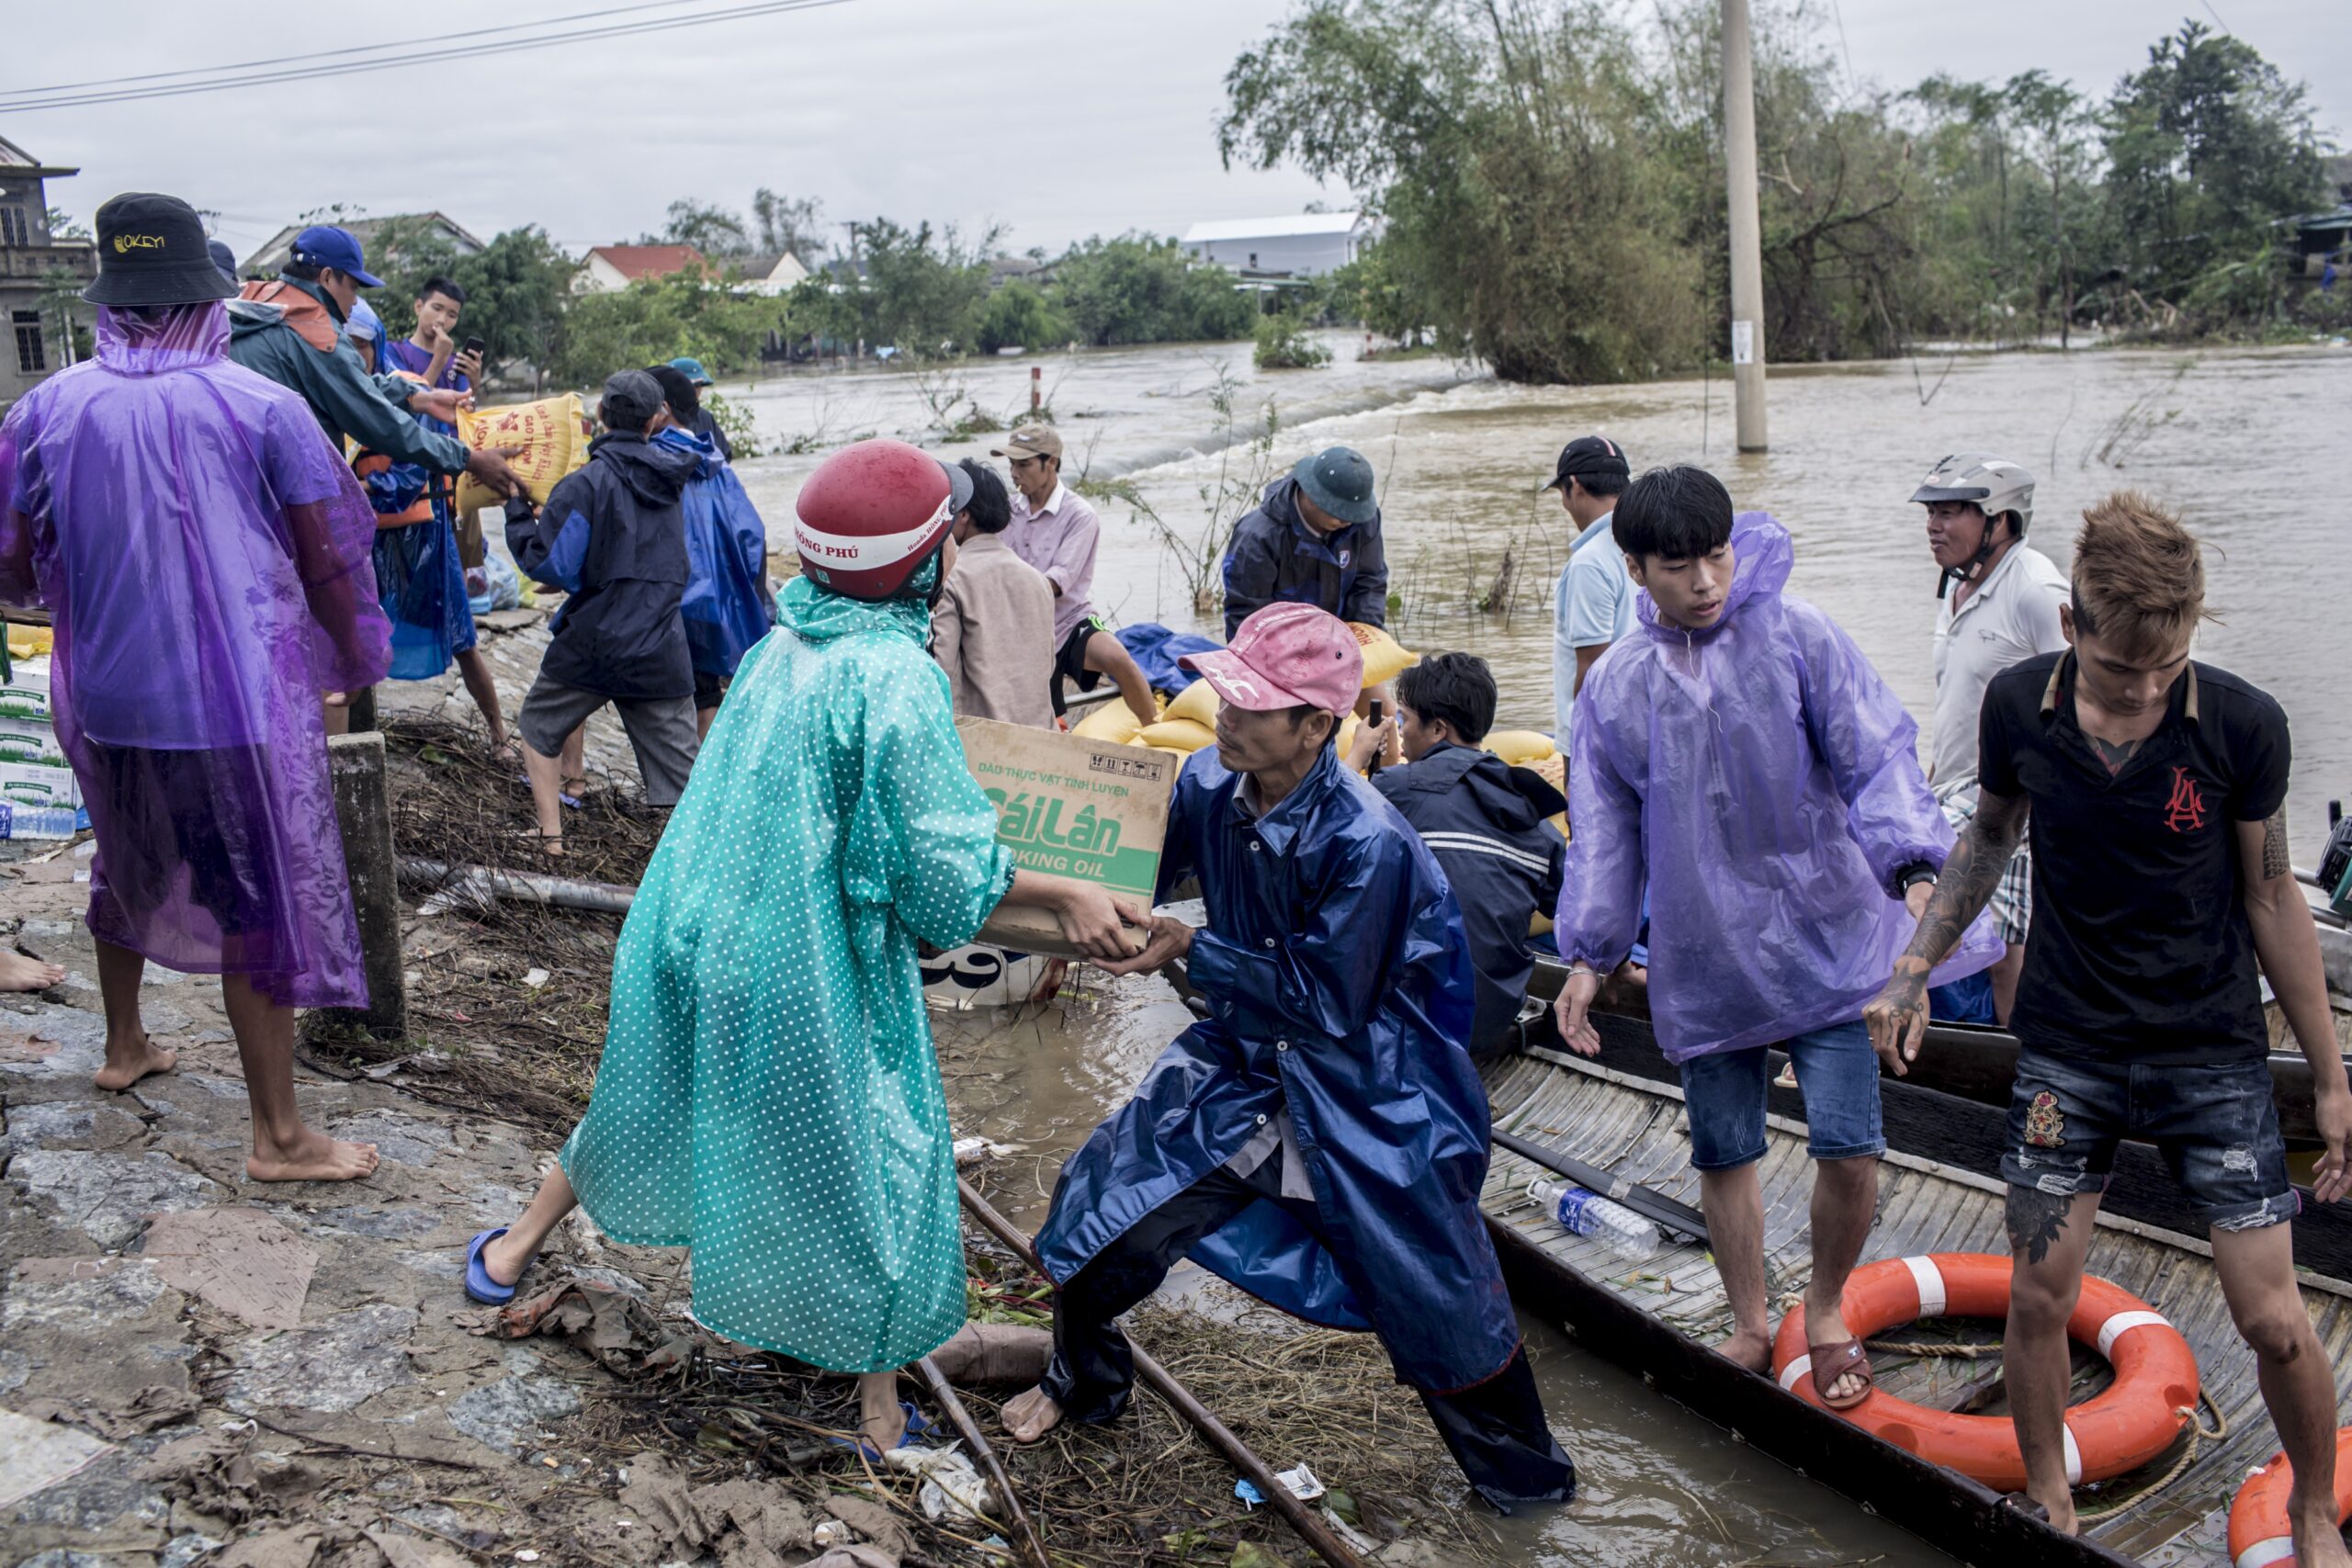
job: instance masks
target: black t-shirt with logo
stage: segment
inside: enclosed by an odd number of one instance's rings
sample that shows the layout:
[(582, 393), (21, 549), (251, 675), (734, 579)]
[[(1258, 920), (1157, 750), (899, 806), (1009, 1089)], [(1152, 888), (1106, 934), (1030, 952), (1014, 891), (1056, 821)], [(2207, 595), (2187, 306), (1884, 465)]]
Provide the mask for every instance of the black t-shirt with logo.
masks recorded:
[(2288, 795), (2290, 745), (2285, 714), (2270, 695), (2225, 671), (2193, 661), (2174, 687), (2160, 727), (2111, 774), (2076, 722), (2073, 654), (2044, 654), (2012, 667), (1989, 682), (1980, 719), (1980, 784), (1988, 794), (2030, 800), (2033, 911), (2011, 1030), (2030, 1047), (2060, 1055), (2152, 1063), (2259, 1059), (2268, 1049), (2252, 935), (2243, 901), (2237, 823), (2268, 820)]

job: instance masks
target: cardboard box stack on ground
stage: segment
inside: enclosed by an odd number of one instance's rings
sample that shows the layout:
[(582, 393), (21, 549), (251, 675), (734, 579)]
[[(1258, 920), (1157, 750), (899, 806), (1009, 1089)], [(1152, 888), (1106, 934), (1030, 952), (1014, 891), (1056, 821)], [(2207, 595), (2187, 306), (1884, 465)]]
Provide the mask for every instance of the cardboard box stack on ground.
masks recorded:
[[(982, 719), (957, 719), (968, 768), (999, 812), (999, 841), (1010, 848), (1019, 867), (1093, 882), (1148, 910), (1153, 902), (1170, 796), (1182, 759), (1166, 753)], [(1060, 956), (1076, 955), (1049, 911), (1001, 907), (983, 926), (978, 941), (1015, 950)], [(1141, 949), (1142, 932), (1132, 932), (1131, 948)]]
[(6, 683), (0, 683), (0, 799), (33, 806), (80, 806), (81, 797), (77, 782), (58, 746), (50, 716), (48, 660), (42, 658), (13, 660)]

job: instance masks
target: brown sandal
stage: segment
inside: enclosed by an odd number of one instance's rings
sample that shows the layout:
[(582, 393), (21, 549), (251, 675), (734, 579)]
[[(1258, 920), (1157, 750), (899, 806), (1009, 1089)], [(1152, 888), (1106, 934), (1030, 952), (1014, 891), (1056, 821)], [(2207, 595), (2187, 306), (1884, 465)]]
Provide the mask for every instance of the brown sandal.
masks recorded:
[[(1860, 1404), (1874, 1392), (1874, 1379), (1869, 1357), (1859, 1338), (1810, 1346), (1810, 1376), (1815, 1393), (1824, 1406), (1836, 1411), (1850, 1410)], [(1827, 1390), (1849, 1375), (1859, 1375), (1866, 1384), (1860, 1393), (1842, 1402), (1832, 1400)]]

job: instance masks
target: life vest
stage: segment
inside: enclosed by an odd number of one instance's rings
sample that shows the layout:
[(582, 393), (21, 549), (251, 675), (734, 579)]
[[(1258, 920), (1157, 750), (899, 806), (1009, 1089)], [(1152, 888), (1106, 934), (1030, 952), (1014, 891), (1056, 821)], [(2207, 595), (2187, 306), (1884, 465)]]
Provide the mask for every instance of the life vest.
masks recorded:
[[(434, 477), (415, 464), (399, 463), (384, 455), (353, 446), (352, 466), (377, 511), (378, 529), (396, 528), (433, 520)], [(425, 378), (404, 369), (395, 369), (390, 374), (424, 388)]]
[(281, 312), (282, 320), (310, 345), (322, 353), (334, 353), (342, 338), (341, 328), (324, 305), (311, 293), (283, 279), (266, 281), (249, 281), (241, 286), (240, 299), (276, 306)]

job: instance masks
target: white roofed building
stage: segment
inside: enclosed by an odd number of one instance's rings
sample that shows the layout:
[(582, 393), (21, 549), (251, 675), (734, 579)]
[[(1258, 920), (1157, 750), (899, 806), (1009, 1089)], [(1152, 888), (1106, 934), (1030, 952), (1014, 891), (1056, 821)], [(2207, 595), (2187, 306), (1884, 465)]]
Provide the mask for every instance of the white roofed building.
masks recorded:
[(1353, 262), (1375, 235), (1375, 228), (1362, 212), (1351, 210), (1197, 222), (1182, 237), (1180, 243), (1193, 260), (1221, 265), (1248, 278), (1316, 277)]

